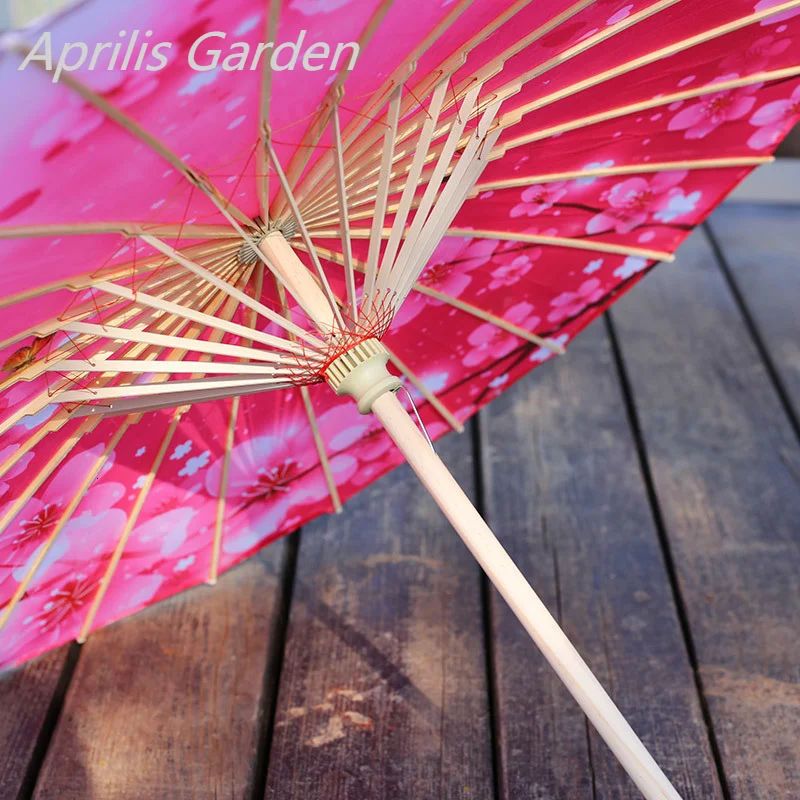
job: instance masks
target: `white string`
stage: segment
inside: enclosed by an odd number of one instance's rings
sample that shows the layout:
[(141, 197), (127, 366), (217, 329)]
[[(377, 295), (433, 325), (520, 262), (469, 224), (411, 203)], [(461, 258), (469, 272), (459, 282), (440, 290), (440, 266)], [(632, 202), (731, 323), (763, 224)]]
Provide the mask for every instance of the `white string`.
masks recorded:
[(434, 454), (436, 452), (432, 441), (427, 431), (416, 406), (413, 397), (408, 389), (405, 385), (401, 385), (400, 389), (404, 390), (412, 408), (420, 429)]

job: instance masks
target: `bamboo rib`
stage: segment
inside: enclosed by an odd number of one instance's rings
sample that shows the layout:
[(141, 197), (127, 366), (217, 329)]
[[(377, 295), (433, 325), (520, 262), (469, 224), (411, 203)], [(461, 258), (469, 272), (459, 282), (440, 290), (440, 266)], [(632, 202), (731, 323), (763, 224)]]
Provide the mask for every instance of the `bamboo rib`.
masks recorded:
[[(89, 274), (84, 274), (71, 279), (61, 280), (42, 285), (35, 288), (0, 298), (0, 309), (8, 307), (26, 301), (34, 299), (58, 290), (81, 291), (91, 288), (93, 284), (101, 280), (118, 280), (131, 277), (134, 267), (137, 275), (159, 269), (164, 263), (163, 257), (154, 257), (138, 263), (128, 262), (120, 266), (101, 269)], [(219, 252), (223, 252), (227, 246), (220, 247), (217, 243), (213, 245), (205, 244), (191, 247), (186, 249), (185, 254), (195, 258)], [(16, 335), (0, 343), (0, 350), (16, 339)], [(38, 329), (34, 325), (31, 330), (34, 334)]]
[(674, 254), (667, 252), (610, 243), (595, 242), (591, 240), (575, 239), (520, 233), (474, 229), (449, 228), (447, 235), (474, 237), (506, 241), (516, 241), (541, 245), (562, 247), (644, 258), (650, 260), (666, 262), (671, 262), (675, 260)]
[(250, 388), (261, 387), (265, 390), (271, 387), (284, 387), (292, 384), (288, 376), (276, 376), (257, 378), (245, 375), (238, 376), (234, 375), (221, 378), (203, 378), (134, 384), (128, 384), (85, 389), (65, 390), (54, 397), (54, 402), (63, 403), (80, 403), (95, 400), (111, 400), (136, 397), (137, 398), (181, 393), (202, 390), (233, 389), (239, 387)]
[[(100, 421), (99, 417), (87, 419), (70, 437), (68, 437), (56, 453), (46, 464), (31, 484), (29, 484), (21, 499), (8, 508), (0, 525), (0, 532), (22, 510), (23, 506), (66, 457), (83, 435), (93, 430)], [(178, 330), (187, 324), (178, 320)], [(160, 350), (153, 352), (153, 348), (149, 348), (153, 356), (157, 355)], [(158, 320), (156, 325), (164, 325), (164, 320)], [(146, 359), (150, 353), (142, 354)]]
[(396, 258), (405, 230), (405, 225), (424, 162), (445, 96), (448, 81), (440, 81), (434, 90), (428, 110), (429, 117), (424, 123), (414, 161), (410, 169), (408, 185), (401, 198), (399, 207), (389, 231), (388, 241), (382, 257), (377, 280), (377, 291), (379, 295), (386, 291), (393, 275)]
[(781, 69), (761, 72), (740, 78), (705, 85), (697, 88), (658, 97), (632, 104), (611, 109), (523, 135), (504, 143), (497, 152), (501, 154), (512, 149), (579, 128), (587, 127), (602, 122), (661, 106), (669, 105), (680, 100), (686, 100), (756, 84), (769, 82), (800, 75), (800, 65)]
[(224, 525), (224, 519), (228, 486), (231, 454), (234, 444), (235, 431), (240, 404), (240, 396), (232, 397), (228, 428), (227, 430), (221, 475), (214, 530), (209, 577), (207, 581), (209, 585), (216, 585), (218, 577), (221, 547)]
[(185, 257), (165, 243), (149, 235), (144, 235), (142, 239), (187, 270), (237, 299), (242, 305), (246, 306), (275, 324), (307, 342), (313, 347), (325, 347), (324, 342), (303, 329), (287, 320), (281, 315), (264, 306), (259, 300), (252, 298), (216, 277), (211, 272), (195, 262)]
[(743, 156), (712, 159), (700, 159), (663, 162), (644, 162), (637, 164), (627, 164), (610, 167), (541, 174), (475, 184), (473, 196), (488, 191), (495, 191), (563, 181), (663, 172), (688, 170), (717, 169), (757, 166), (774, 162), (775, 156)]
[[(668, 46), (657, 50), (595, 75), (523, 105), (508, 112), (508, 121), (500, 120), (504, 127), (517, 121), (524, 115), (601, 84), (620, 76), (706, 42), (711, 41), (772, 16), (800, 7), (800, 0), (787, 0), (789, 1), (754, 13), (687, 38)], [(680, 0), (663, 0), (671, 4)]]
[[(48, 364), (55, 360), (60, 360), (73, 354), (75, 349), (88, 344), (84, 337), (78, 337), (77, 341), (70, 338), (67, 343), (49, 352), (46, 359), (40, 359), (10, 374), (0, 382), (0, 392), (21, 381), (30, 381), (42, 375), (47, 369)], [(143, 314), (140, 308), (131, 307), (114, 312), (107, 319), (108, 324), (117, 324), (129, 322), (133, 322), (138, 319), (145, 322), (153, 318), (153, 312)], [(189, 287), (189, 281), (182, 280), (169, 287), (163, 297), (170, 297), (174, 300), (184, 299), (193, 295)], [(72, 327), (70, 323), (61, 323), (57, 328), (43, 332), (48, 334), (63, 331), (67, 331)], [(92, 313), (97, 313), (92, 302)]]
[[(488, 323), (492, 324), (505, 331), (546, 349), (558, 355), (563, 355), (566, 351), (562, 346), (555, 342), (541, 337), (484, 310), (446, 294), (438, 291), (419, 283), (415, 283), (412, 290), (433, 298)], [(323, 248), (317, 247), (320, 256), (331, 262), (341, 266), (341, 256), (338, 252)], [(362, 262), (354, 260), (354, 268), (358, 271), (363, 272), (365, 268)]]
[(0, 632), (6, 624), (17, 606), (26, 593), (29, 585), (60, 534), (74, 513), (129, 426), (131, 422), (124, 422), (117, 430), (106, 447), (82, 482), (76, 489), (73, 497), (68, 504), (53, 530), (37, 553), (0, 617)]
[(342, 513), (343, 507), (337, 485), (331, 468), (324, 441), (321, 434), (308, 387), (301, 385), (300, 390), (305, 409), (310, 425), (317, 452), (320, 459), (320, 464), (333, 505), (335, 513)]
[(98, 424), (99, 420), (94, 419), (86, 421), (74, 432), (68, 437), (35, 476), (5, 510), (0, 519), (0, 534), (4, 531), (8, 525), (24, 507), (33, 495), (47, 479), (64, 457), (84, 434), (89, 433)]
[(428, 389), (423, 382), (384, 342), (384, 345), (389, 353), (390, 360), (402, 374), (406, 377), (425, 399), (448, 424), (458, 433), (463, 433), (464, 429), (463, 425), (447, 407), (437, 398), (435, 394)]
[(101, 405), (83, 404), (73, 412), (73, 417), (100, 416), (107, 417), (134, 414), (140, 414), (179, 407), (187, 408), (193, 405), (229, 399), (238, 396), (242, 397), (274, 390), (297, 388), (293, 382), (275, 384), (267, 387), (262, 385), (246, 386), (239, 384), (227, 389), (205, 389), (168, 393), (156, 396), (150, 399), (131, 398), (109, 401)]
[[(593, 251), (639, 257), (660, 261), (673, 262), (675, 257), (672, 253), (609, 243), (596, 242), (588, 239), (542, 236), (530, 234), (474, 229), (449, 228), (445, 234), (449, 236), (461, 236), (525, 242), (526, 243)], [(336, 239), (335, 231), (328, 229), (314, 231), (315, 238)], [(353, 227), (351, 231), (351, 237), (363, 239), (368, 237), (369, 233), (367, 229)], [(391, 229), (385, 227), (381, 235), (385, 240), (390, 235)], [(318, 252), (335, 252), (314, 245)], [(332, 260), (327, 256), (323, 257)]]
[[(345, 81), (349, 74), (348, 63), (344, 60), (319, 107), (319, 111), (314, 115), (303, 136), (301, 144), (296, 150), (289, 163), (286, 170), (288, 186), (295, 187), (308, 164), (312, 154), (317, 146), (328, 123), (331, 112), (343, 93)], [(359, 52), (363, 52), (388, 12), (394, 0), (380, 0), (379, 4), (372, 13), (357, 41)], [(280, 219), (285, 214), (289, 198), (283, 186), (275, 198), (275, 218)]]
[[(750, 166), (754, 167), (773, 162), (775, 156), (744, 156), (728, 158), (687, 160), (670, 162), (644, 162), (613, 167), (539, 174), (477, 184), (470, 196), (475, 198), (480, 193), (576, 179), (606, 177), (621, 175), (650, 173), (664, 171), (737, 168)], [(350, 192), (351, 200), (349, 206), (351, 210), (367, 206), (366, 210), (349, 214), (351, 223), (369, 219), (375, 219), (373, 210), (369, 206), (376, 201), (375, 189), (378, 183), (370, 181), (361, 192)], [(309, 224), (313, 227), (324, 224), (328, 227), (335, 214), (332, 210), (309, 219)], [(390, 196), (403, 190), (405, 177), (400, 182), (389, 186), (387, 191)], [(392, 214), (397, 210), (397, 203), (388, 206), (387, 213)], [(427, 183), (431, 173), (423, 174), (421, 185)], [(494, 152), (489, 160), (497, 160), (497, 152)], [(412, 206), (418, 205), (418, 200)], [(448, 175), (452, 169), (448, 168)]]
[[(185, 410), (185, 406), (180, 406), (173, 412), (173, 418), (161, 448), (146, 479), (145, 484), (141, 489), (113, 555), (108, 568), (101, 582), (91, 608), (85, 620), (78, 638), (79, 642), (85, 641), (97, 612), (109, 586), (129, 536), (135, 525), (170, 442)], [(237, 305), (233, 299), (221, 292), (217, 292), (217, 311), (222, 305), (222, 317), (231, 318), (236, 311)], [(191, 325), (186, 335), (190, 336), (199, 336), (203, 329), (197, 325)], [(179, 359), (182, 357), (181, 351), (173, 351), (170, 356)], [(251, 270), (245, 278), (245, 284), (250, 280)], [(187, 323), (178, 321), (181, 327), (185, 327)], [(213, 335), (222, 335), (215, 331)]]
[(561, 345), (554, 341), (544, 338), (513, 324), (502, 318), (485, 311), (475, 306), (421, 284), (415, 284), (413, 290), (447, 304), (506, 331), (520, 338), (550, 351), (557, 355), (563, 355), (566, 351)]
[[(231, 454), (234, 444), (235, 432), (240, 406), (241, 399), (237, 396), (232, 399), (223, 463), (212, 544), (212, 554), (208, 581), (209, 585), (215, 585), (218, 577), (225, 511), (227, 496), (229, 471)], [(254, 271), (255, 283), (253, 290), (253, 297), (258, 300), (263, 293), (264, 268), (258, 263)], [(254, 328), (257, 323), (257, 315), (252, 309), (248, 309), (247, 327)], [(285, 306), (285, 295), (280, 301)], [(248, 342), (242, 341), (246, 348)]]
[[(270, 211), (269, 164), (266, 152), (266, 132), (268, 128), (270, 117), (273, 72), (271, 58), (263, 58), (260, 101), (260, 146), (257, 150), (258, 167), (257, 186), (262, 219), (269, 224), (270, 218)], [(265, 16), (265, 42), (274, 42), (278, 28), (281, 4), (279, 0), (267, 0), (268, 10)]]
[(490, 153), (501, 133), (499, 128), (492, 130), (492, 124), (501, 104), (499, 100), (489, 106), (481, 118), (450, 179), (443, 191), (430, 220), (426, 223), (420, 236), (419, 249), (415, 248), (409, 263), (399, 268), (394, 307), (399, 308), (426, 266), (485, 167)]
[(347, 188), (345, 184), (341, 130), (339, 116), (339, 108), (337, 104), (332, 111), (332, 124), (335, 158), (339, 219), (340, 236), (342, 244), (345, 268), (345, 280), (348, 303), (348, 317), (352, 319), (353, 327), (358, 324), (359, 309), (357, 300), (355, 278), (352, 262), (352, 249), (349, 228)]
[[(0, 434), (1, 436), (25, 417), (38, 413), (51, 403), (52, 399), (47, 392), (41, 392), (40, 394), (31, 399), (23, 406), (0, 423)], [(43, 362), (37, 361), (31, 366), (43, 371)]]
[(77, 639), (80, 644), (85, 642), (100, 606), (106, 594), (112, 578), (122, 556), (122, 552), (137, 521), (156, 476), (182, 416), (182, 409), (177, 409), (174, 414), (171, 422), (151, 467), (139, 492), (108, 566), (101, 580), (91, 606), (84, 620)]
[(272, 366), (247, 363), (186, 361), (176, 362), (153, 360), (145, 362), (131, 359), (118, 359), (94, 358), (91, 360), (65, 359), (47, 367), (48, 371), (60, 371), (84, 373), (148, 374), (152, 373), (175, 374), (189, 374), (193, 372), (209, 374), (234, 375), (272, 376), (282, 375), (288, 378), (297, 370), (283, 369)]
[[(402, 95), (402, 84), (395, 89), (390, 97), (387, 112), (387, 129), (384, 137), (383, 148), (383, 157), (380, 175), (378, 180), (375, 206), (372, 211), (373, 221), (369, 242), (368, 258), (363, 293), (362, 302), (365, 308), (370, 304), (374, 297), (381, 246), (381, 232), (383, 228), (387, 208), (389, 174), (399, 120), (400, 106)], [(348, 227), (348, 238), (350, 232)]]
[[(122, 110), (110, 103), (87, 86), (68, 73), (62, 73), (58, 82), (78, 93), (81, 97), (119, 125), (164, 159), (192, 185), (201, 190), (219, 208), (221, 194), (213, 185), (190, 168), (169, 148), (160, 140), (146, 130)], [(224, 206), (234, 214), (241, 223), (250, 224), (252, 220), (230, 201), (225, 201)], [(27, 57), (31, 48), (18, 44), (13, 44), (10, 48), (23, 57)], [(41, 61), (35, 61), (34, 64), (49, 74), (53, 72)]]
[[(63, 330), (70, 332), (81, 333), (111, 340), (124, 341), (130, 343), (140, 343), (151, 344), (167, 348), (184, 349), (190, 351), (226, 357), (230, 357), (275, 364), (285, 363), (284, 357), (264, 350), (220, 343), (216, 343), (201, 339), (191, 340), (175, 336), (134, 331), (127, 329), (78, 322), (65, 325)], [(315, 360), (309, 355), (309, 360)], [(324, 360), (321, 355), (318, 360)]]
[[(65, 322), (58, 318), (51, 318), (12, 336), (0, 343), (0, 350), (17, 343), (32, 336), (43, 337), (65, 330)], [(190, 282), (186, 275), (164, 275), (163, 279), (153, 284), (153, 288), (158, 288), (168, 295), (171, 290), (184, 291)], [(78, 321), (97, 314), (98, 304), (92, 299), (83, 303), (70, 307), (68, 311), (68, 317), (70, 321)], [(4, 382), (0, 381), (0, 392), (5, 388)], [(123, 312), (114, 312), (112, 316), (121, 316)]]
[(16, 226), (0, 226), (0, 240), (23, 238), (35, 238), (65, 236), (115, 234), (130, 237), (136, 237), (147, 234), (169, 238), (180, 237), (184, 239), (216, 239), (233, 238), (232, 232), (227, 226), (210, 224), (158, 223), (109, 222), (99, 222), (95, 223), (72, 223)]
[[(469, 53), (528, 3), (522, 2), (513, 5), (496, 19), (496, 23), (477, 34), (456, 53), (441, 64), (439, 68), (423, 78), (414, 88), (412, 97), (426, 98), (440, 80), (448, 80), (465, 61)], [(473, 75), (469, 82), (476, 80), (484, 83), (501, 69), (505, 61), (550, 32), (595, 2), (595, 0), (579, 0), (560, 14), (552, 18), (518, 41), (491, 63), (491, 68)], [(364, 163), (375, 164), (374, 146), (380, 133), (373, 129), (354, 146), (348, 161), (348, 181), (355, 175), (369, 174)], [(401, 116), (406, 122), (402, 132), (398, 135), (397, 142), (404, 142), (423, 127), (426, 116), (424, 109), (415, 108), (409, 97), (403, 105)], [(312, 208), (330, 198), (327, 192), (317, 188), (321, 182), (319, 175), (315, 175), (312, 183), (310, 175), (306, 182), (315, 188), (315, 201)], [(442, 108), (446, 111), (455, 105), (464, 87), (456, 90), (456, 98), (447, 100)], [(413, 154), (413, 147), (409, 146), (405, 151), (400, 151), (396, 160)], [(437, 131), (435, 139), (444, 131)]]
[[(316, 448), (327, 487), (336, 513), (340, 513), (342, 509), (342, 504), (323, 439), (320, 432), (318, 423), (309, 391), (306, 386), (301, 386), (300, 391)], [(286, 303), (286, 293), (281, 283), (276, 280), (276, 285), (279, 299), (283, 305), (285, 314), (290, 318), (291, 312)]]
[[(371, 124), (372, 118), (396, 89), (402, 86), (416, 69), (416, 64), (420, 56), (432, 49), (437, 41), (476, 0), (461, 0), (448, 14), (406, 58), (362, 106), (363, 115), (354, 117), (344, 130), (343, 135), (346, 152)], [(533, 0), (516, 0), (476, 37), (448, 59), (451, 68), (439, 67), (440, 74), (449, 74), (464, 62), (468, 53), (474, 46), (492, 33)], [(312, 190), (316, 199), (320, 190), (326, 183), (326, 176), (330, 177), (332, 166), (330, 159), (323, 155), (301, 180), (295, 191), (301, 210), (306, 213), (305, 199)], [(402, 112), (407, 114), (410, 105)], [(375, 142), (381, 138), (379, 133)]]

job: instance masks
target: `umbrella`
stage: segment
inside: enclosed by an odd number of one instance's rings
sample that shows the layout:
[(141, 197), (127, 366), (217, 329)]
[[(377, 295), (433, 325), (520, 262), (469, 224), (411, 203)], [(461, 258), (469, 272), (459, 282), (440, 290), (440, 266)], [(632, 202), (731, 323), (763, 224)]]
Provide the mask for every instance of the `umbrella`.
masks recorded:
[(699, 7), (680, 0), (451, 1), (440, 3), (380, 0), (181, 0), (167, 6), (148, 0), (122, 7), (107, 0), (87, 0), (37, 26), (4, 37), (0, 84), (8, 119), (2, 134), (0, 331), (0, 631), (3, 664), (16, 664), (190, 586), (209, 581), (277, 537), (342, 503), (405, 457), (646, 798), (679, 796), (434, 452), (432, 443), (566, 344), (657, 263), (667, 261), (689, 231), (753, 168), (764, 162), (798, 115), (800, 0), (713, 0)]

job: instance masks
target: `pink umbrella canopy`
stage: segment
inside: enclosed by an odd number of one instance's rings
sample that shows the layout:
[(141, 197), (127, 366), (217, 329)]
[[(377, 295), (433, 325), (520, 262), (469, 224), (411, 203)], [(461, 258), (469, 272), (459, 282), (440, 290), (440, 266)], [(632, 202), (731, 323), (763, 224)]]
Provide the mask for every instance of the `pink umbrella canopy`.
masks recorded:
[(764, 162), (800, 115), (800, 1), (552, 0), (415, 2), (411, 0), (180, 0), (170, 3), (87, 0), (32, 28), (4, 35), (0, 67), (3, 183), (0, 187), (0, 360), (5, 370), (0, 387), (0, 665), (14, 665), (220, 574), (275, 539), (340, 504), (403, 460), (380, 418), (361, 414), (353, 400), (330, 391), (331, 369), (357, 344), (377, 341), (412, 395), (431, 440), (453, 430), (533, 368), (552, 357), (656, 264), (668, 260), (686, 236), (745, 175)]

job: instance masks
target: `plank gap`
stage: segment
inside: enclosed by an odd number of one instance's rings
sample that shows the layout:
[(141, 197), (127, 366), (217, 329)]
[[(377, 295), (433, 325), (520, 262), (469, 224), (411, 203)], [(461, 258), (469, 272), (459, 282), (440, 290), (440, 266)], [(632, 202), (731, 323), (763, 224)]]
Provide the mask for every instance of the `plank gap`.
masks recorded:
[(609, 311), (602, 315), (611, 346), (613, 362), (618, 376), (626, 413), (634, 442), (640, 470), (648, 499), (680, 625), (712, 754), (724, 800), (731, 800), (731, 793), (724, 772), (722, 758), (703, 686), (695, 647), (689, 623), (686, 605), (680, 589), (675, 563), (653, 477), (650, 467), (648, 453), (635, 403), (632, 386), (613, 320), (613, 312)]
[(587, 717), (585, 719), (586, 743), (591, 781), (592, 800), (597, 800), (597, 784), (591, 742), (591, 725)]
[(71, 642), (68, 647), (64, 663), (31, 757), (26, 773), (17, 796), (18, 800), (28, 800), (32, 797), (51, 741), (63, 709), (66, 696), (80, 656), (82, 647), (76, 642)]
[[(498, 715), (499, 699), (497, 695), (497, 686), (495, 670), (495, 653), (492, 632), (492, 595), (490, 582), (485, 572), (480, 569), (480, 585), (484, 649), (486, 666), (489, 724), (492, 752), (492, 783), (496, 800), (506, 796), (506, 789), (503, 785), (502, 752), (500, 737), (502, 733)], [(468, 427), (472, 443), (475, 496), (475, 506), (482, 517), (486, 519), (485, 486), (485, 476), (483, 470), (481, 427), (482, 412), (473, 418)]]
[(741, 289), (717, 236), (708, 222), (704, 222), (701, 227), (707, 238), (723, 276), (730, 290), (736, 305), (743, 319), (745, 327), (755, 347), (792, 427), (796, 437), (800, 440), (800, 417), (796, 413), (786, 386), (767, 347), (758, 325)]
[(251, 796), (252, 800), (263, 800), (266, 792), (269, 760), (278, 705), (278, 694), (283, 666), (292, 599), (293, 600), (302, 528), (287, 537), (286, 552), (275, 615), (277, 619), (274, 636), (268, 640), (267, 645), (270, 649), (264, 674), (264, 687), (259, 715), (261, 722), (259, 740), (256, 753), (253, 782)]

